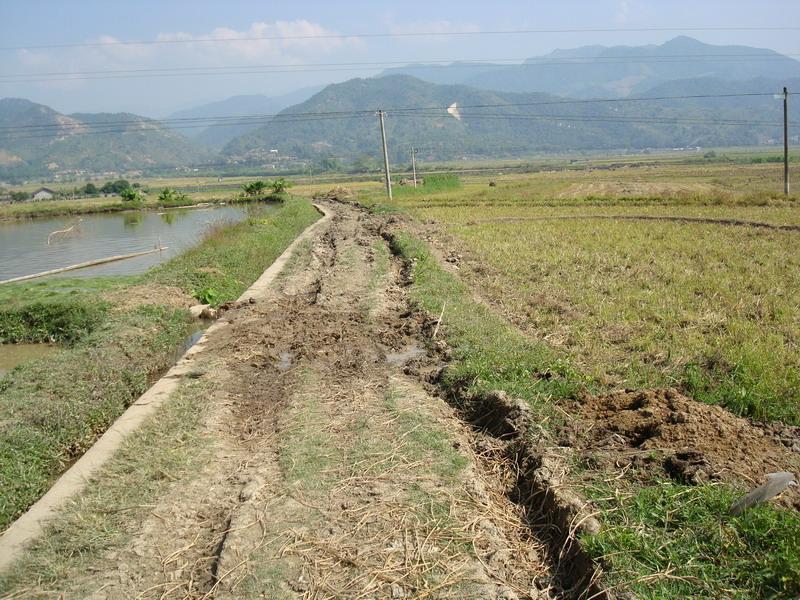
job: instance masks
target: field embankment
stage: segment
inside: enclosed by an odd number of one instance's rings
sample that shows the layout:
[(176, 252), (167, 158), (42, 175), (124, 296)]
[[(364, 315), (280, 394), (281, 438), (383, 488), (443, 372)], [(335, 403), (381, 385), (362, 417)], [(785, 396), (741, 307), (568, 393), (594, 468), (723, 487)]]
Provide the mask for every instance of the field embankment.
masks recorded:
[(247, 221), (231, 226), (219, 226), (207, 232), (198, 246), (140, 277), (85, 279), (58, 279), (0, 287), (0, 338), (4, 342), (56, 342), (62, 349), (47, 358), (25, 364), (0, 379), (0, 529), (33, 503), (74, 459), (80, 456), (105, 430), (175, 359), (186, 337), (199, 326), (189, 318), (187, 308), (202, 301), (216, 305), (237, 298), (304, 228), (319, 216), (307, 200), (291, 200), (264, 218), (255, 213)]

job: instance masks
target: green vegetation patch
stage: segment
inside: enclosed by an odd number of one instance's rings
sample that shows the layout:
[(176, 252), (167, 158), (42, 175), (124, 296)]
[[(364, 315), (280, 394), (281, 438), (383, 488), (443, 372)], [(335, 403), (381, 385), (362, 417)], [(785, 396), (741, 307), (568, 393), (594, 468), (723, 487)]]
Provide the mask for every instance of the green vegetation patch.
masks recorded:
[(49, 302), (40, 301), (31, 303), (17, 310), (0, 310), (0, 343), (41, 342), (51, 342), (73, 344), (81, 337), (92, 331), (105, 317), (108, 304), (103, 302), (89, 301), (85, 299), (59, 299)]
[(82, 455), (121, 413), (144, 392), (156, 377), (174, 362), (176, 349), (189, 331), (189, 324), (185, 311), (155, 306), (143, 306), (130, 312), (114, 314), (70, 348), (43, 359), (23, 364), (0, 381), (0, 516), (0, 529), (5, 527), (40, 497), (68, 464)]
[(284, 203), (278, 210), (259, 216), (257, 211), (245, 221), (234, 225), (222, 224), (207, 230), (201, 244), (148, 273), (147, 278), (150, 282), (179, 286), (200, 301), (216, 306), (239, 297), (283, 251), (299, 233), (319, 218), (319, 212), (306, 200), (292, 199)]
[(637, 489), (621, 497), (605, 485), (591, 491), (597, 507), (603, 510), (604, 528), (599, 534), (584, 539), (587, 549), (610, 567), (610, 580), (640, 598), (654, 599), (713, 598), (800, 598), (800, 519), (795, 512), (776, 510), (766, 505), (749, 510), (738, 518), (726, 515), (735, 495), (726, 487), (709, 485), (690, 487), (664, 482)]

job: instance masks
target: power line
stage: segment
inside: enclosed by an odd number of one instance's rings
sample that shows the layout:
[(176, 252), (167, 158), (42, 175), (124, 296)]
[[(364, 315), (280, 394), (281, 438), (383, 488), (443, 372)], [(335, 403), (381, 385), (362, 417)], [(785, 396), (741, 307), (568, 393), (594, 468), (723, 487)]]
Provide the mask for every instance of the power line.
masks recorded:
[(225, 38), (206, 38), (100, 42), (75, 42), (71, 43), (0, 47), (0, 51), (10, 51), (32, 49), (47, 49), (144, 45), (172, 45), (202, 43), (233, 43), (245, 41), (279, 41), (374, 38), (462, 37), (511, 35), (582, 33), (629, 33), (652, 32), (759, 32), (800, 31), (800, 27), (782, 26), (765, 26), (761, 27), (747, 26), (711, 26), (707, 27), (650, 27), (628, 28), (593, 28), (529, 29), (472, 31), (449, 31), (364, 33), (352, 34), (332, 34), (272, 36), (249, 36)]
[(90, 80), (184, 76), (232, 75), (267, 73), (335, 71), (359, 70), (382, 67), (387, 68), (397, 67), (434, 68), (448, 67), (460, 69), (498, 67), (534, 68), (548, 66), (645, 63), (650, 64), (663, 64), (693, 62), (739, 62), (743, 59), (760, 62), (779, 61), (792, 56), (800, 56), (800, 52), (773, 55), (755, 54), (706, 54), (605, 56), (594, 58), (549, 58), (545, 57), (480, 59), (437, 59), (410, 61), (353, 62), (335, 63), (281, 64), (226, 66), (181, 67), (33, 73), (17, 74), (0, 74), (0, 83), (21, 83), (74, 80)]
[[(161, 120), (139, 119), (109, 121), (102, 123), (81, 123), (75, 126), (87, 129), (139, 124), (159, 124), (173, 129), (180, 128), (195, 128), (203, 126), (247, 124), (248, 121), (268, 121), (278, 118), (286, 120), (310, 117), (329, 117), (355, 115), (374, 115), (377, 109), (359, 109), (361, 110), (293, 113), (269, 113), (254, 115), (229, 115), (213, 117), (193, 117), (166, 119)], [(459, 109), (512, 108), (526, 107), (644, 102), (679, 100), (758, 97), (773, 97), (774, 93), (761, 92), (756, 93), (676, 95), (626, 98), (574, 99), (515, 103), (503, 103), (459, 105)], [(64, 124), (44, 124), (0, 127), (0, 134), (18, 132), (56, 130), (66, 129)], [(446, 106), (418, 106), (414, 107), (392, 107), (384, 109), (387, 113), (399, 114), (424, 111), (446, 111)], [(469, 117), (477, 116), (471, 113)]]
[[(754, 127), (778, 127), (782, 124), (778, 122), (737, 120), (685, 119), (678, 117), (630, 117), (535, 114), (468, 114), (461, 117), (469, 120), (478, 119), (516, 121), (554, 121), (584, 123), (620, 123), (666, 125), (684, 124), (717, 126)], [(293, 124), (341, 119), (355, 119), (374, 115), (374, 111), (360, 111), (347, 115), (307, 116), (298, 115), (298, 118), (286, 119), (274, 118), (264, 121), (264, 124), (278, 124), (282, 122)], [(164, 132), (164, 130), (154, 128), (137, 130), (108, 128), (77, 132), (71, 135), (77, 136)], [(406, 112), (394, 114), (401, 118), (419, 118), (426, 119), (447, 117), (442, 113), (430, 114)], [(40, 134), (23, 136), (8, 136), (8, 140), (53, 139), (53, 134)], [(196, 125), (173, 126), (171, 129), (183, 129), (196, 128)], [(225, 126), (229, 124), (211, 124), (207, 127)]]
[(0, 84), (29, 83), (44, 83), (58, 81), (100, 81), (110, 79), (148, 79), (168, 77), (201, 77), (225, 75), (262, 75), (284, 73), (324, 73), (358, 71), (380, 68), (392, 68), (413, 67), (417, 69), (433, 69), (445, 67), (460, 69), (487, 69), (491, 68), (506, 69), (510, 67), (528, 69), (555, 66), (635, 64), (727, 63), (746, 60), (753, 62), (778, 62), (790, 56), (800, 56), (800, 52), (770, 56), (754, 54), (728, 55), (679, 55), (659, 57), (637, 56), (604, 57), (595, 59), (561, 58), (553, 59), (541, 58), (446, 61), (429, 60), (423, 61), (402, 61), (339, 63), (325, 63), (225, 66), (219, 67), (176, 67), (156, 69), (124, 69), (101, 71), (73, 71), (0, 75)]

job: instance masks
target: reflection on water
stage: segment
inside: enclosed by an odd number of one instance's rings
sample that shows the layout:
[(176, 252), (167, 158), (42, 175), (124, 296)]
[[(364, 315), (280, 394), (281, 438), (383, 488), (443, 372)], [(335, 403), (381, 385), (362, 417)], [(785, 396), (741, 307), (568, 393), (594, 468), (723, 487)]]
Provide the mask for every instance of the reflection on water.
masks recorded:
[(264, 213), (275, 210), (275, 205), (252, 205), (248, 206), (222, 206), (213, 208), (168, 210), (160, 212), (134, 212), (86, 215), (82, 216), (79, 224), (67, 233), (53, 236), (48, 246), (48, 238), (54, 232), (68, 229), (77, 223), (75, 217), (66, 217), (7, 222), (0, 222), (0, 280), (27, 275), (106, 257), (149, 250), (162, 245), (168, 247), (165, 251), (85, 269), (67, 272), (64, 277), (86, 277), (136, 274), (171, 258), (196, 244), (199, 238), (208, 227), (221, 222), (237, 222), (245, 219), (250, 212)]
[(23, 362), (37, 358), (41, 358), (49, 355), (59, 350), (56, 346), (45, 344), (0, 344), (0, 376), (1, 376)]
[(131, 212), (123, 215), (123, 223), (126, 228), (133, 228), (141, 225), (142, 221), (142, 214), (137, 212)]

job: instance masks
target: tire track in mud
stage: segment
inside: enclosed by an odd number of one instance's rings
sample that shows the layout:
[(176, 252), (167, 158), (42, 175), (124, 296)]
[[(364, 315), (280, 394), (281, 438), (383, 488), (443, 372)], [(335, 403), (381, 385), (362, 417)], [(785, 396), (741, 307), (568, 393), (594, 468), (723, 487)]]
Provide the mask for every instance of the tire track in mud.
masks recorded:
[[(423, 381), (433, 381), (445, 363), (430, 340), (435, 321), (409, 306), (403, 264), (390, 254), (382, 234), (386, 220), (350, 205), (335, 204), (333, 218), (266, 298), (224, 313), (228, 325), (210, 340), (195, 373), (212, 383), (216, 400), (203, 426), (208, 442), (200, 471), (176, 481), (138, 530), (129, 546), (109, 554), (100, 573), (78, 574), (97, 583), (95, 598), (471, 598), (494, 600), (576, 598), (593, 594), (593, 567), (571, 548), (571, 538), (558, 535), (563, 519), (553, 515), (539, 464), (532, 465), (519, 437), (509, 430), (522, 422), (493, 405), (477, 406), (475, 415), (460, 414)], [(530, 474), (541, 476), (535, 489)]]

